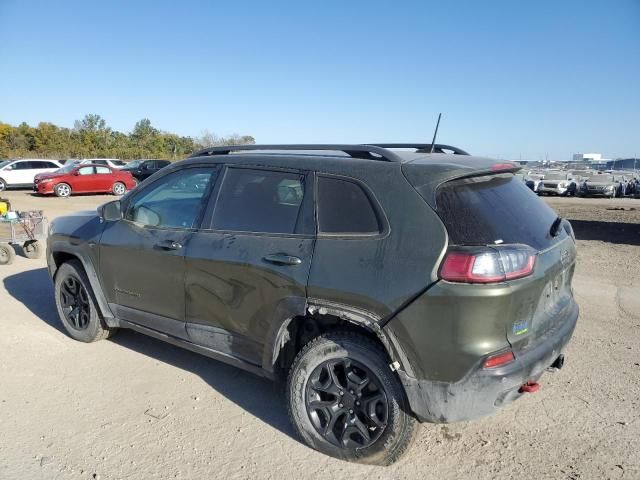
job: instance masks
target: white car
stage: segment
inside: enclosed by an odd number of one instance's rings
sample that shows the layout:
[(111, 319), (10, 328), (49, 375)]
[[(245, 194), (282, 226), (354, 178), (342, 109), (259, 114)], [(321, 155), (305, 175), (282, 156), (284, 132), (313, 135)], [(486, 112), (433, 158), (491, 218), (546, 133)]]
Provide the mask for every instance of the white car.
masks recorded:
[(96, 158), (94, 159), (85, 159), (78, 162), (81, 164), (87, 164), (100, 165), (107, 166), (113, 169), (122, 169), (127, 164), (123, 161), (118, 159), (100, 159)]
[(34, 183), (34, 177), (38, 174), (52, 172), (62, 167), (58, 161), (43, 159), (22, 159), (20, 160), (8, 160), (0, 162), (0, 191), (6, 190), (9, 187), (32, 187)]

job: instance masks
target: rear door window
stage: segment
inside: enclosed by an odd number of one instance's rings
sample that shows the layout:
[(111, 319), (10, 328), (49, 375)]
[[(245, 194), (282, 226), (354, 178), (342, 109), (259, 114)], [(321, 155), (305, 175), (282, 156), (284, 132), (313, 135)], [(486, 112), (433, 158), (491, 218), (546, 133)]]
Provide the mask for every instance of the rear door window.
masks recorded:
[(320, 176), (318, 180), (318, 227), (319, 233), (338, 234), (378, 234), (382, 230), (381, 223), (374, 207), (367, 194), (359, 184), (345, 179)]
[(260, 170), (237, 168), (228, 168), (220, 189), (213, 216), (213, 229), (220, 230), (288, 234), (297, 233), (298, 222), (305, 193), (304, 189), (305, 177), (302, 173)]
[(512, 174), (497, 175), (476, 177), (448, 182), (438, 189), (436, 200), (437, 211), (448, 231), (450, 243), (456, 245), (487, 245), (499, 243), (516, 243), (525, 244), (539, 250), (547, 248), (567, 234), (563, 232), (553, 239), (549, 232), (558, 215)]

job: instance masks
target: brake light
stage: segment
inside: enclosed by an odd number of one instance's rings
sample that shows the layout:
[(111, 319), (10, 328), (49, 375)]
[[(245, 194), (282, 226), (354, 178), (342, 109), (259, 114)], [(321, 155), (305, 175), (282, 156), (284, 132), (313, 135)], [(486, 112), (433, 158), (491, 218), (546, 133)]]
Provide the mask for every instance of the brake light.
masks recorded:
[(494, 355), (487, 358), (483, 364), (483, 368), (495, 368), (509, 363), (515, 360), (515, 357), (512, 351), (509, 351)]
[(496, 163), (491, 166), (491, 170), (495, 172), (504, 171), (510, 171), (521, 168), (517, 165), (513, 163), (507, 162), (503, 162), (505, 163)]
[(526, 277), (532, 273), (534, 269), (537, 251), (525, 245), (500, 245), (496, 246), (467, 249), (453, 249), (448, 252), (441, 266), (439, 275), (442, 280), (460, 283), (478, 283), (482, 284), (495, 283)]

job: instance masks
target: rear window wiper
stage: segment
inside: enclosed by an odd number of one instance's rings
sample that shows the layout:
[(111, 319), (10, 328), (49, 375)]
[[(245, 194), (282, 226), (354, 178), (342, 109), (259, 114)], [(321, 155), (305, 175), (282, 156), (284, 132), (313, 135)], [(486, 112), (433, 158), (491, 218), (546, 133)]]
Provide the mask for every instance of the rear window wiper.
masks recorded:
[(560, 230), (560, 228), (563, 219), (559, 216), (554, 220), (554, 221), (551, 226), (549, 232), (551, 236), (551, 237), (555, 237), (559, 234)]

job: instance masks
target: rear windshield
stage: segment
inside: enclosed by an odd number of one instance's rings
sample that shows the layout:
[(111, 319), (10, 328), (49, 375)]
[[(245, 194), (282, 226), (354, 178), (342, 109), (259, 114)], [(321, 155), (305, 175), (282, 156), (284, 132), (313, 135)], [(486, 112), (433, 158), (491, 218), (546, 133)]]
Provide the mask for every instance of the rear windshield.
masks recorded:
[(512, 174), (497, 175), (476, 177), (448, 182), (438, 189), (436, 200), (437, 211), (448, 231), (450, 243), (456, 245), (485, 245), (499, 243), (518, 243), (528, 245), (538, 250), (547, 248), (567, 234), (563, 232), (553, 239), (549, 232), (557, 214)]

